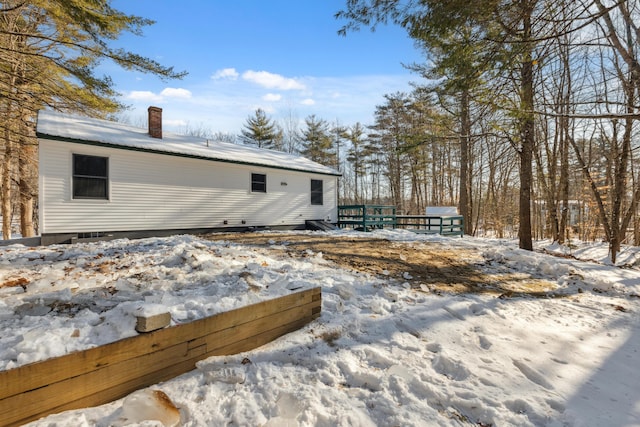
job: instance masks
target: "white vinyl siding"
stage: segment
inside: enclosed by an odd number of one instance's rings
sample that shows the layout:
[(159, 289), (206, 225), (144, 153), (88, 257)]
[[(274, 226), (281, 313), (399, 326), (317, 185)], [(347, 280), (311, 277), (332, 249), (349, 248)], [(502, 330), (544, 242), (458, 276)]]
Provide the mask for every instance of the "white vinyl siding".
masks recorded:
[[(255, 226), (300, 225), (307, 219), (326, 219), (336, 221), (336, 177), (300, 172), (212, 161), (40, 139), (40, 233), (47, 233), (158, 230)], [(73, 153), (109, 157), (109, 200), (78, 200), (71, 197)], [(324, 205), (311, 205), (309, 198), (309, 178), (324, 180)], [(267, 175), (267, 193), (253, 193), (246, 183), (253, 172)]]

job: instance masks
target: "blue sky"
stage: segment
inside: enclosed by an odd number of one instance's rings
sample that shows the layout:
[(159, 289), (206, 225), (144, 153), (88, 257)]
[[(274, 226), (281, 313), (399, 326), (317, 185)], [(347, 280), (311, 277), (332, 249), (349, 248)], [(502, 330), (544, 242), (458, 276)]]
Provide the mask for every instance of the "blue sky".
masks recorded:
[(335, 19), (334, 14), (344, 7), (344, 0), (215, 0), (207, 1), (117, 0), (112, 4), (119, 10), (155, 20), (156, 24), (145, 28), (143, 36), (125, 35), (113, 44), (190, 73), (183, 80), (163, 81), (154, 76), (122, 70), (112, 64), (104, 63), (98, 71), (111, 76), (125, 103), (134, 107), (126, 114), (135, 125), (146, 117), (146, 108), (150, 105), (162, 106), (165, 129), (180, 131), (186, 126), (236, 134), (257, 108), (263, 108), (274, 120), (281, 120), (291, 115), (301, 121), (311, 113), (332, 123), (338, 121), (344, 125), (372, 123), (375, 106), (384, 102), (383, 94), (412, 90), (408, 82), (421, 80), (418, 76), (405, 69), (401, 63), (422, 62), (422, 56), (402, 29), (392, 26), (381, 26), (374, 33), (365, 28), (342, 37), (336, 33), (344, 22)]

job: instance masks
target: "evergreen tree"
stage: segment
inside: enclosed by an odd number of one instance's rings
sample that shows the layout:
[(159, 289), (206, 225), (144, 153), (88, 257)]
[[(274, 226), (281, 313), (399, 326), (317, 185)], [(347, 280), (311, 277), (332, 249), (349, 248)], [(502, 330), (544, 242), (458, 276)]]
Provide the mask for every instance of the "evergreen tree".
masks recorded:
[[(456, 105), (452, 107), (444, 106), (458, 121), (457, 133), (459, 142), (460, 158), (459, 200), (458, 204), (459, 214), (465, 217), (464, 228), (465, 234), (472, 234), (474, 213), (471, 178), (473, 174), (472, 106), (474, 98), (482, 98), (486, 86), (483, 77), (490, 61), (485, 59), (485, 55), (489, 55), (482, 40), (482, 27), (476, 24), (469, 18), (462, 18), (449, 3), (433, 1), (437, 7), (430, 7), (422, 13), (417, 13), (412, 17), (409, 33), (430, 59), (427, 65), (411, 65), (411, 69), (421, 74), (426, 78), (438, 82), (431, 88), (437, 93), (441, 103), (446, 103), (450, 98)], [(450, 22), (455, 21), (455, 25)]]
[(47, 107), (62, 111), (80, 111), (91, 116), (104, 117), (123, 108), (117, 100), (112, 81), (108, 76), (95, 76), (94, 67), (102, 60), (107, 59), (126, 69), (155, 74), (163, 78), (180, 78), (186, 74), (163, 66), (155, 61), (125, 50), (110, 47), (108, 43), (125, 33), (141, 34), (142, 28), (154, 22), (113, 9), (109, 0), (36, 0), (28, 2), (11, 0), (2, 3), (0, 11), (0, 115), (3, 119), (0, 123), (0, 131), (4, 154), (2, 160), (2, 195), (3, 238), (11, 237), (10, 223), (13, 211), (14, 195), (13, 183), (18, 183), (21, 197), (23, 236), (33, 235), (29, 211), (32, 207), (36, 186), (33, 180), (36, 165), (35, 118), (38, 110)]
[(363, 179), (366, 169), (366, 149), (365, 145), (366, 139), (365, 128), (358, 122), (346, 130), (343, 131), (343, 135), (350, 143), (350, 147), (347, 152), (347, 159), (352, 165), (354, 176), (354, 200), (355, 204), (359, 204), (363, 203), (363, 196), (366, 192), (361, 189)]
[[(488, 53), (485, 57), (486, 66), (491, 67), (494, 77), (505, 77), (510, 82), (516, 81), (515, 87), (518, 100), (508, 99), (506, 104), (501, 105), (513, 118), (513, 123), (509, 131), (511, 140), (520, 158), (519, 246), (523, 249), (532, 250), (531, 204), (533, 151), (535, 143), (534, 124), (534, 110), (535, 80), (534, 75), (535, 53), (540, 41), (552, 37), (540, 23), (554, 18), (546, 15), (554, 13), (540, 0), (483, 0), (470, 3), (466, 0), (429, 0), (406, 4), (397, 0), (383, 0), (371, 2), (367, 0), (347, 0), (347, 10), (338, 13), (337, 17), (349, 19), (349, 23), (340, 31), (344, 35), (348, 29), (356, 29), (363, 25), (375, 27), (378, 23), (394, 22), (403, 26), (413, 38), (418, 37), (431, 48), (431, 41), (440, 40), (460, 28), (467, 30), (474, 27), (483, 47)], [(471, 68), (471, 64), (461, 64), (463, 48), (455, 48), (456, 54), (447, 58), (454, 60), (448, 68), (457, 71)], [(463, 47), (469, 37), (454, 37), (452, 46)], [(431, 40), (425, 36), (432, 25), (435, 29), (436, 37)], [(469, 76), (452, 74), (454, 78), (461, 77), (464, 82)], [(439, 42), (435, 48), (443, 47)]]
[(279, 151), (282, 147), (283, 133), (279, 126), (268, 117), (263, 109), (258, 108), (253, 115), (248, 117), (243, 129), (242, 128), (240, 138), (246, 145), (255, 145), (259, 148), (278, 149)]
[(335, 164), (334, 160), (335, 156), (332, 140), (330, 127), (327, 121), (318, 118), (314, 115), (310, 115), (305, 120), (306, 127), (302, 132), (302, 148), (301, 153), (306, 157), (321, 164), (331, 166)]

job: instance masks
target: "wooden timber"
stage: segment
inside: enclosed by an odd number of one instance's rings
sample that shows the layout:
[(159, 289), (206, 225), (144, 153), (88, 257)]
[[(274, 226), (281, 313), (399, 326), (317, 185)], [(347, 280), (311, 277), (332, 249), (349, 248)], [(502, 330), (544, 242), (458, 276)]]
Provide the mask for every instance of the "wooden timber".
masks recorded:
[(103, 404), (123, 397), (134, 391), (169, 379), (194, 369), (196, 362), (208, 357), (218, 355), (229, 355), (254, 349), (290, 332), (295, 331), (319, 316), (321, 308), (321, 288), (313, 288), (205, 318), (114, 342), (109, 344), (0, 372), (0, 425), (5, 426), (17, 426), (53, 413)]

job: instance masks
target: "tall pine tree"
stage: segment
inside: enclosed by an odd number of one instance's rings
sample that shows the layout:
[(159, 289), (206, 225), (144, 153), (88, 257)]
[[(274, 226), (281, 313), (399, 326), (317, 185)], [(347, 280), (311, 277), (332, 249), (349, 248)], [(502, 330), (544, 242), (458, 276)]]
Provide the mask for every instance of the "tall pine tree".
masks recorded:
[[(349, 20), (340, 33), (356, 29), (363, 25), (374, 27), (378, 24), (390, 22), (403, 26), (413, 38), (417, 36), (429, 47), (442, 47), (432, 45), (432, 41), (425, 37), (424, 30), (432, 24), (436, 30), (436, 38), (451, 34), (456, 28), (475, 29), (483, 47), (487, 53), (484, 57), (485, 64), (496, 80), (504, 78), (505, 84), (514, 84), (514, 90), (517, 100), (509, 99), (507, 104), (496, 106), (508, 112), (513, 121), (510, 129), (505, 129), (520, 159), (519, 224), (518, 231), (520, 248), (532, 250), (531, 204), (533, 151), (535, 144), (534, 124), (535, 75), (536, 49), (541, 41), (553, 37), (545, 27), (545, 22), (553, 21), (553, 10), (542, 0), (480, 0), (473, 2), (466, 0), (428, 0), (417, 2), (404, 2), (397, 0), (348, 0), (346, 9), (337, 13), (336, 17)], [(465, 43), (465, 37), (456, 37), (452, 46)], [(452, 59), (458, 61), (463, 58), (456, 54)], [(464, 70), (456, 65), (449, 70)], [(455, 48), (457, 53), (463, 53), (464, 49)], [(468, 125), (467, 117), (462, 125)], [(464, 75), (453, 76), (465, 79)], [(472, 64), (462, 65), (470, 68)], [(495, 106), (497, 100), (491, 100)]]
[(305, 120), (306, 128), (302, 130), (302, 148), (301, 153), (306, 157), (323, 165), (332, 166), (335, 164), (335, 154), (332, 140), (330, 127), (327, 121), (316, 117), (315, 115), (310, 115)]
[(248, 117), (243, 129), (242, 128), (240, 138), (246, 145), (254, 145), (260, 148), (274, 149), (281, 150), (283, 143), (283, 132), (279, 127), (272, 119), (268, 117), (264, 110), (258, 108), (253, 115)]
[(117, 100), (112, 80), (107, 76), (96, 76), (94, 69), (103, 60), (109, 60), (126, 69), (155, 74), (162, 78), (180, 78), (186, 74), (163, 66), (155, 61), (123, 49), (110, 47), (110, 43), (124, 33), (142, 34), (142, 27), (151, 25), (153, 21), (121, 12), (113, 8), (110, 0), (34, 0), (29, 2), (11, 0), (2, 2), (0, 10), (0, 117), (0, 131), (3, 148), (1, 190), (2, 202), (1, 206), (3, 238), (10, 239), (15, 193), (14, 183), (18, 183), (20, 191), (22, 236), (34, 235), (30, 213), (35, 195), (36, 157), (35, 125), (37, 111), (46, 107), (62, 111), (81, 112), (93, 116), (104, 117), (124, 107)]

